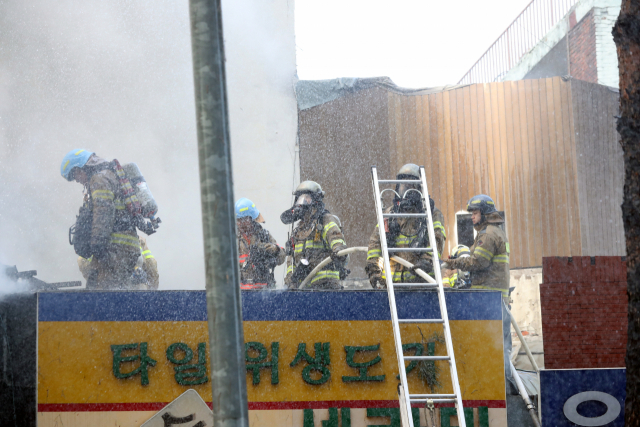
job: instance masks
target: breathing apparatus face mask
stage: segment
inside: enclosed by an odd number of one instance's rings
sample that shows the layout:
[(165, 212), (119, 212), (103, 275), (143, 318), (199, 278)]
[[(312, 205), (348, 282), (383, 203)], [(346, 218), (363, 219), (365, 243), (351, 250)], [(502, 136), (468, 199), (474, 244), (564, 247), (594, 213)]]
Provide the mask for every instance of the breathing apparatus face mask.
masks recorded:
[(419, 190), (419, 186), (414, 184), (403, 184), (398, 184), (396, 193), (400, 196), (396, 196), (394, 202), (400, 212), (421, 212), (423, 209), (422, 198), (422, 194)]
[(281, 221), (285, 224), (290, 224), (302, 219), (304, 217), (305, 213), (312, 209), (314, 202), (313, 198), (310, 194), (304, 193), (306, 194), (301, 194), (297, 197), (293, 207), (287, 210), (281, 214)]

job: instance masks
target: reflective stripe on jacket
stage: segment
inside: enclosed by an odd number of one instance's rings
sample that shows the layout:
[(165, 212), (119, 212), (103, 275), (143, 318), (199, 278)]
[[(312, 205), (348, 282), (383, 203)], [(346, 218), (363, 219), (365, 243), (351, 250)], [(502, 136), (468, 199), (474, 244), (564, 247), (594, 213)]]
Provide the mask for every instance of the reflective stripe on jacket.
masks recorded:
[(502, 292), (503, 297), (507, 299), (510, 279), (509, 264), (509, 243), (505, 233), (499, 226), (505, 222), (499, 213), (495, 212), (486, 216), (485, 222), (474, 226), (477, 232), (474, 243), (470, 250), (471, 256), (448, 261), (450, 267), (471, 272), (471, 289), (496, 290)]
[[(372, 234), (369, 240), (366, 270), (370, 278), (374, 276), (379, 276), (386, 280), (386, 276), (383, 271), (383, 260), (378, 225), (376, 225)], [(418, 228), (418, 220), (411, 218), (401, 218), (397, 220), (400, 227), (400, 232), (396, 237), (393, 246), (395, 248), (403, 248), (410, 247), (416, 238), (420, 230)], [(412, 273), (405, 267), (400, 264), (390, 260), (390, 265), (393, 272), (393, 282), (425, 282), (422, 278)], [(442, 253), (446, 239), (446, 235), (444, 231), (444, 218), (440, 210), (436, 208), (433, 212), (434, 229), (436, 240), (436, 244), (439, 254)], [(431, 259), (430, 253), (424, 252), (419, 255), (413, 252), (402, 252), (392, 254), (408, 261), (414, 265), (421, 259)], [(426, 273), (433, 277), (434, 275), (433, 271), (427, 271)], [(389, 213), (392, 208), (387, 208), (384, 213)], [(426, 245), (430, 246), (427, 233)]]
[[(346, 241), (342, 232), (339, 218), (327, 212), (322, 217), (312, 224), (300, 223), (293, 234), (294, 246), (294, 255), (287, 257), (287, 265), (285, 283), (289, 288), (297, 288), (300, 283), (293, 283), (292, 278), (298, 267), (310, 272), (321, 262), (328, 257), (346, 248)], [(332, 262), (314, 276), (310, 282), (312, 288), (316, 287), (321, 288), (326, 287), (339, 288), (340, 273)], [(302, 264), (302, 259), (308, 260), (308, 265)], [(321, 229), (317, 225), (321, 223)], [(301, 282), (304, 278), (298, 278)]]

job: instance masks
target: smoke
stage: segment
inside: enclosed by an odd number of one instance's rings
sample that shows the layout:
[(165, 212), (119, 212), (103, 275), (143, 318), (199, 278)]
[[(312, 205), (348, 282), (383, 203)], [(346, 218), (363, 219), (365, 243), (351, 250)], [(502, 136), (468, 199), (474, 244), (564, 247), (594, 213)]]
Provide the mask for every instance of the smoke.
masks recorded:
[(61, 179), (59, 169), (62, 157), (72, 148), (87, 148), (105, 158), (138, 163), (160, 207), (159, 214), (163, 223), (158, 233), (148, 238), (149, 247), (158, 261), (162, 283), (181, 288), (202, 288), (204, 283), (201, 221), (188, 5), (186, 1), (136, 1), (120, 0), (93, 2), (32, 0), (28, 2), (0, 2), (0, 179), (4, 187), (0, 194), (0, 263), (38, 270), (38, 276), (47, 282), (81, 280), (73, 250), (68, 241), (68, 227), (73, 223), (82, 199), (82, 186)]
[[(82, 280), (67, 233), (82, 202), (82, 186), (62, 180), (59, 169), (62, 157), (73, 148), (86, 148), (107, 159), (138, 163), (158, 204), (162, 224), (158, 232), (146, 240), (158, 263), (161, 289), (201, 289), (205, 286), (195, 109), (188, 2), (184, 0), (109, 0), (94, 2), (33, 0), (26, 2), (0, 0), (0, 179), (4, 186), (0, 194), (0, 263), (38, 270), (38, 277), (47, 282)], [(287, 229), (277, 218), (290, 204), (292, 186), (297, 181), (295, 144), (297, 128), (297, 107), (293, 91), (295, 75), (295, 47), (292, 4), (285, 0), (264, 3), (258, 0), (228, 1), (223, 6), (235, 196), (252, 198), (267, 219), (270, 232), (284, 245)]]

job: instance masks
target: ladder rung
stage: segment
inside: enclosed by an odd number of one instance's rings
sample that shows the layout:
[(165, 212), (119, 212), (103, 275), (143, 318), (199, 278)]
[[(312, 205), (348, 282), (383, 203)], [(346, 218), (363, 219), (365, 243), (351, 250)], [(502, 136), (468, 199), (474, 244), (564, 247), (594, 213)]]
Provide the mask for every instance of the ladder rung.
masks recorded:
[(415, 360), (420, 361), (429, 361), (446, 360), (450, 360), (450, 356), (403, 356), (404, 360), (408, 360), (411, 361)]
[(378, 180), (378, 183), (384, 184), (391, 183), (416, 183), (420, 184), (423, 182), (420, 180), (400, 180), (397, 179), (393, 180)]
[(438, 398), (455, 399), (457, 395), (453, 394), (410, 394), (409, 397), (411, 399), (429, 399)]
[(398, 319), (399, 324), (400, 323), (444, 323), (444, 319)]
[(429, 283), (423, 282), (425, 283), (394, 283), (393, 285), (394, 289), (396, 287), (416, 287), (437, 288), (439, 284), (435, 283)]
[(406, 218), (419, 217), (419, 218), (428, 216), (427, 213), (383, 213), (383, 218)]
[(429, 248), (388, 248), (387, 251), (390, 252), (433, 252), (433, 248), (427, 247)]
[[(430, 399), (433, 403), (455, 403), (457, 399), (453, 398), (451, 399)], [(411, 403), (412, 402), (424, 402), (426, 403), (429, 399), (409, 399)]]

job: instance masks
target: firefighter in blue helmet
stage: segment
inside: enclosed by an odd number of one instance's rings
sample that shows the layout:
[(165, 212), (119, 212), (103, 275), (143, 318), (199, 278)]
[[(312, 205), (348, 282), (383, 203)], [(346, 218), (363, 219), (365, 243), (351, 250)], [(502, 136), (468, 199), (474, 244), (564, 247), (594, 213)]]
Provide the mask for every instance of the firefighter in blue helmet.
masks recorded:
[(119, 182), (111, 163), (99, 157), (93, 152), (83, 149), (74, 149), (65, 155), (61, 164), (61, 175), (68, 181), (76, 181), (85, 187), (85, 200), (73, 230), (73, 243), (77, 254), (86, 259), (93, 257), (86, 285), (88, 289), (120, 289), (127, 288), (136, 266), (137, 261), (141, 253), (140, 243), (135, 226), (125, 207)]
[(253, 202), (246, 198), (240, 198), (235, 205), (239, 259), (241, 278), (240, 276), (241, 289), (260, 289), (275, 288), (275, 280), (273, 271), (275, 267), (284, 263), (285, 257), (285, 251), (262, 225), (265, 221)]

